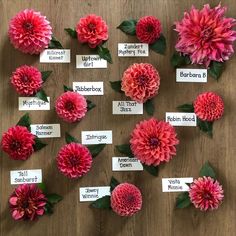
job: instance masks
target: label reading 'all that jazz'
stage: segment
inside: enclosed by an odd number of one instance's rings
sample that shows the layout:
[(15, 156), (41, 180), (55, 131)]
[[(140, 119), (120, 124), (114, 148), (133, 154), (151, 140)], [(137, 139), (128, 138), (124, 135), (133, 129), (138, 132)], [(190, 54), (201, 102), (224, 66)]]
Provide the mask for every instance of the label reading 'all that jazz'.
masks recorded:
[(98, 187), (84, 187), (80, 188), (80, 202), (83, 202), (94, 201), (100, 198), (109, 195), (110, 197), (110, 186), (102, 186)]
[(207, 82), (207, 69), (186, 69), (178, 68), (180, 69), (176, 69), (176, 82)]
[(10, 177), (11, 185), (19, 184), (30, 183), (41, 183), (42, 181), (42, 170), (40, 169), (33, 169), (31, 170), (18, 170), (10, 171)]
[(135, 158), (123, 157), (112, 157), (112, 170), (115, 171), (141, 171), (143, 170), (143, 166), (140, 162), (140, 161)]
[(166, 122), (168, 122), (173, 126), (196, 126), (197, 124), (197, 118), (195, 113), (191, 113), (173, 112), (166, 112)]
[(134, 114), (143, 114), (143, 104), (141, 104), (135, 101), (114, 101), (112, 102), (113, 110), (113, 114), (125, 114), (129, 115)]
[(73, 82), (73, 90), (76, 92), (80, 93), (82, 95), (104, 95), (104, 89), (103, 82)]
[(118, 56), (121, 57), (148, 57), (149, 55), (149, 45), (144, 43), (118, 43)]
[(45, 49), (40, 55), (40, 63), (70, 63), (71, 59), (70, 53), (70, 49)]
[(83, 69), (90, 68), (107, 68), (107, 61), (103, 59), (98, 55), (76, 55), (76, 68), (80, 69), (85, 68)]
[(59, 137), (61, 136), (60, 129), (60, 124), (32, 124), (31, 127), (31, 133), (35, 135), (39, 138), (54, 138)]
[(162, 178), (162, 192), (182, 192), (189, 191), (189, 185), (188, 187), (187, 183), (191, 183), (193, 182), (193, 178), (191, 177), (187, 177), (189, 178)]
[(83, 145), (96, 144), (112, 144), (112, 130), (105, 130), (103, 131), (82, 131), (81, 133), (81, 137), (82, 143)]
[(19, 109), (20, 111), (35, 110), (50, 110), (50, 97), (46, 97), (48, 98), (48, 102), (46, 102), (36, 97), (19, 97), (18, 100)]

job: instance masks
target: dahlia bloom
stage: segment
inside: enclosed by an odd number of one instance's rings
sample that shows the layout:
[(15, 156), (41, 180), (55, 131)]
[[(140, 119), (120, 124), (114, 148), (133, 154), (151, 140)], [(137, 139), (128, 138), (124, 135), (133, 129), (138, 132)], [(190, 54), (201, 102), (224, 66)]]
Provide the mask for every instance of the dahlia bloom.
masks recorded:
[(179, 142), (177, 135), (173, 126), (172, 126), (167, 122), (159, 121), (154, 118), (150, 118), (152, 119), (142, 121), (138, 124), (137, 124), (135, 128), (132, 132), (130, 141), (131, 147), (132, 152), (136, 158), (140, 160), (143, 164), (157, 166), (164, 162), (169, 162), (176, 153), (176, 146)]
[(198, 96), (194, 102), (194, 111), (198, 118), (199, 118), (202, 120), (211, 122), (219, 119), (223, 116), (224, 110), (224, 104), (222, 99), (220, 96), (213, 92), (206, 92), (199, 95)]
[(22, 184), (17, 187), (11, 195), (9, 199), (9, 204), (13, 220), (22, 220), (20, 219), (28, 220), (32, 220), (30, 221), (37, 219), (38, 216), (42, 216), (45, 212), (44, 208), (47, 202), (46, 196), (43, 193), (37, 186), (36, 184)]
[(151, 64), (145, 63), (136, 63), (132, 65), (123, 73), (123, 75), (121, 85), (121, 90), (125, 92), (125, 95), (131, 98), (131, 99), (140, 103), (144, 103), (149, 99), (153, 98), (158, 92), (160, 84), (160, 77), (158, 72)]
[(160, 36), (162, 29), (160, 21), (155, 17), (153, 16), (145, 16), (141, 18), (140, 18), (136, 25), (136, 35), (140, 42), (150, 44), (154, 43)]
[(15, 72), (13, 72), (11, 79), (11, 83), (12, 85), (19, 94), (25, 96), (31, 96), (35, 94), (41, 89), (43, 82), (41, 73), (36, 67), (24, 65), (22, 66), (17, 68)]
[(81, 177), (87, 173), (91, 168), (92, 162), (92, 157), (90, 152), (87, 147), (77, 143), (71, 143), (62, 147), (59, 152), (57, 156), (57, 164), (58, 168), (62, 174), (70, 178), (77, 178)]
[(204, 64), (207, 68), (211, 61), (215, 61), (222, 62), (228, 60), (230, 56), (234, 53), (233, 47), (233, 43), (236, 39), (236, 32), (232, 28), (235, 24), (235, 19), (231, 18), (226, 18), (224, 15), (226, 11), (226, 7), (221, 7), (220, 3), (216, 8), (210, 8), (209, 4), (206, 4), (200, 11), (193, 6), (190, 12), (185, 12), (184, 17), (181, 21), (175, 23), (176, 29), (175, 29), (178, 33), (179, 38), (177, 43), (175, 47), (177, 51), (184, 54), (189, 56), (192, 62), (198, 64)]
[(115, 187), (111, 194), (111, 207), (115, 213), (116, 213), (121, 216), (131, 216), (141, 210), (142, 206), (142, 195), (140, 191), (135, 185), (127, 183), (122, 183)]
[(196, 208), (200, 208), (201, 211), (204, 211), (217, 209), (222, 202), (223, 198), (224, 198), (223, 191), (222, 187), (217, 180), (215, 180), (210, 177), (206, 177), (204, 176), (194, 180), (194, 182), (190, 185), (189, 196), (192, 203), (193, 203)]
[(56, 112), (60, 118), (61, 118), (65, 121), (70, 123), (80, 121), (85, 115), (87, 111), (87, 103), (85, 98), (81, 95), (78, 93), (69, 91), (62, 94), (62, 95), (58, 97), (55, 103)]
[(31, 155), (34, 151), (33, 145), (35, 144), (34, 135), (30, 133), (26, 127), (20, 126), (15, 126), (10, 128), (9, 127), (8, 131), (3, 134), (1, 142), (1, 146), (2, 150), (8, 154), (11, 159), (18, 160), (27, 160)]
[(81, 18), (77, 24), (76, 29), (78, 41), (82, 43), (88, 43), (89, 47), (91, 48), (95, 48), (99, 45), (103, 43), (102, 42), (107, 40), (108, 38), (108, 27), (105, 21), (99, 16), (92, 14), (82, 18)]
[(25, 9), (17, 14), (16, 16), (11, 19), (8, 32), (9, 37), (11, 42), (17, 50), (18, 49), (24, 53), (34, 54), (38, 54), (48, 47), (52, 37), (52, 29), (49, 21), (47, 21), (45, 16), (42, 16), (40, 12), (37, 12), (31, 9)]

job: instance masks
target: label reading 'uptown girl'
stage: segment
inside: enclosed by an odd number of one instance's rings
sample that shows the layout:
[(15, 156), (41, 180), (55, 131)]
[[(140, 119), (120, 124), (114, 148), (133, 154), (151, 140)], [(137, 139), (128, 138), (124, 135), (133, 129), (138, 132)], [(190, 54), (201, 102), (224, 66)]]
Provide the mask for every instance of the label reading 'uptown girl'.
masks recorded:
[(32, 183), (41, 183), (42, 181), (42, 170), (40, 169), (32, 169), (30, 170), (18, 170), (10, 171), (10, 177), (11, 185), (19, 184)]
[(103, 131), (82, 131), (81, 133), (81, 137), (82, 143), (83, 145), (96, 144), (112, 144), (112, 130), (105, 130)]
[(97, 187), (84, 187), (80, 188), (80, 202), (83, 202), (94, 201), (100, 198), (105, 196), (110, 195), (110, 186), (101, 186)]
[(98, 55), (76, 55), (76, 68), (81, 69), (101, 68), (107, 68), (107, 61), (103, 59)]
[(40, 63), (69, 63), (71, 62), (70, 49), (45, 49), (40, 55)]
[(104, 87), (103, 82), (73, 82), (73, 90), (76, 92), (80, 93), (82, 95), (104, 95)]
[(60, 124), (32, 124), (31, 127), (31, 133), (35, 135), (39, 138), (54, 138), (61, 137), (60, 126)]
[(38, 110), (50, 110), (50, 97), (47, 97), (48, 101), (49, 102), (46, 102), (36, 97), (19, 97), (18, 100), (19, 110), (21, 111)]
[(145, 43), (118, 43), (118, 56), (121, 57), (148, 57), (149, 55), (149, 45)]

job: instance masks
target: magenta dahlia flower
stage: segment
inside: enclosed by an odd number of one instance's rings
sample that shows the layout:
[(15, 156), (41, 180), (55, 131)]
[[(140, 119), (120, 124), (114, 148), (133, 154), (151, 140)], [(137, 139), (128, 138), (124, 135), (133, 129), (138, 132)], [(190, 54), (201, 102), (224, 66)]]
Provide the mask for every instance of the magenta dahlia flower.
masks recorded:
[(121, 216), (131, 216), (141, 210), (142, 206), (142, 195), (140, 191), (135, 185), (127, 183), (122, 183), (115, 187), (111, 194), (111, 207), (114, 212)]
[(232, 28), (236, 23), (235, 19), (225, 17), (226, 7), (221, 7), (220, 3), (217, 7), (211, 8), (208, 3), (200, 11), (193, 6), (190, 12), (185, 12), (184, 17), (181, 21), (175, 23), (178, 34), (178, 41), (176, 45), (176, 50), (184, 55), (188, 55), (193, 63), (200, 64), (204, 64), (207, 68), (212, 61), (222, 62), (228, 60), (234, 51), (233, 47), (233, 43), (236, 39), (236, 32)]
[(30, 221), (37, 219), (38, 216), (42, 216), (45, 212), (44, 208), (47, 202), (47, 198), (46, 197), (41, 190), (41, 189), (38, 188), (36, 184), (24, 184), (18, 186), (11, 195), (9, 199), (9, 204), (11, 212), (12, 218), (15, 220), (22, 220), (20, 219), (28, 220), (32, 220)]
[(77, 178), (81, 177), (87, 173), (91, 168), (92, 162), (92, 156), (90, 152), (87, 147), (77, 143), (71, 143), (62, 147), (59, 152), (57, 156), (57, 164), (58, 168), (62, 174), (70, 178)]
[(164, 162), (169, 162), (176, 153), (176, 146), (179, 142), (177, 135), (173, 126), (172, 126), (167, 122), (159, 121), (154, 118), (150, 118), (152, 119), (142, 121), (138, 124), (137, 124), (135, 128), (132, 132), (130, 141), (131, 147), (132, 152), (136, 158), (140, 160), (143, 164), (157, 166)]
[(190, 185), (189, 196), (191, 201), (194, 205), (197, 209), (198, 208), (203, 211), (212, 210), (217, 209), (222, 202), (223, 198), (224, 198), (223, 191), (222, 187), (217, 180), (215, 180), (210, 177), (206, 177), (204, 176), (194, 180), (194, 182)]
[(131, 98), (131, 99), (140, 103), (144, 103), (149, 99), (153, 98), (158, 92), (160, 84), (160, 77), (158, 72), (151, 64), (145, 63), (136, 63), (132, 65), (123, 73), (123, 76), (121, 86), (121, 90), (125, 92), (125, 95)]
[(9, 37), (11, 42), (17, 50), (18, 49), (24, 53), (34, 54), (38, 54), (47, 48), (52, 38), (52, 29), (49, 21), (47, 21), (46, 17), (41, 15), (42, 14), (31, 9), (25, 9), (17, 14), (16, 16), (11, 19), (8, 32)]

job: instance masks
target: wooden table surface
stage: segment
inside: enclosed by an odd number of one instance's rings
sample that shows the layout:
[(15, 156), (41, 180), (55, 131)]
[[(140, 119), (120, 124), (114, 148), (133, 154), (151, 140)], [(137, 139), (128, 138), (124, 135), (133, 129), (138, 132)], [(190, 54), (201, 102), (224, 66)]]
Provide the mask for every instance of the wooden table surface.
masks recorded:
[[(22, 162), (10, 160), (5, 153), (1, 152), (0, 165), (1, 172), (0, 183), (0, 214), (0, 236), (55, 236), (183, 236), (228, 236), (235, 235), (236, 228), (235, 219), (236, 213), (235, 144), (235, 103), (236, 95), (235, 91), (236, 57), (227, 62), (227, 68), (218, 82), (209, 77), (208, 83), (175, 83), (175, 70), (170, 66), (170, 58), (173, 52), (177, 34), (173, 31), (173, 23), (182, 18), (185, 10), (189, 10), (193, 4), (200, 8), (208, 1), (174, 0), (67, 0), (0, 0), (0, 59), (1, 133), (12, 127), (25, 112), (18, 111), (18, 96), (10, 86), (9, 79), (12, 72), (17, 67), (24, 64), (37, 66), (41, 70), (54, 70), (45, 85), (45, 90), (51, 97), (51, 111), (31, 111), (30, 115), (33, 123), (61, 123), (62, 137), (44, 140), (49, 144), (46, 148), (34, 154), (29, 160)], [(126, 100), (124, 95), (114, 92), (109, 85), (109, 81), (119, 80), (124, 70), (134, 62), (147, 62), (152, 64), (159, 70), (161, 77), (161, 83), (159, 95), (155, 99), (156, 112), (154, 116), (159, 119), (164, 119), (166, 111), (175, 111), (176, 106), (185, 102), (191, 102), (200, 92), (209, 91), (214, 91), (222, 95), (225, 102), (225, 116), (214, 124), (214, 138), (210, 139), (196, 128), (190, 127), (180, 127), (176, 129), (180, 140), (177, 150), (177, 156), (169, 163), (160, 167), (159, 177), (154, 177), (145, 172), (112, 172), (111, 167), (112, 156), (119, 155), (114, 149), (115, 144), (127, 143), (130, 134), (136, 123), (148, 117), (146, 114), (125, 116), (112, 115), (112, 100)], [(65, 48), (70, 48), (72, 53), (72, 62), (68, 64), (39, 64), (39, 56), (25, 55), (14, 49), (7, 36), (9, 20), (19, 11), (26, 8), (32, 8), (42, 12), (49, 20), (53, 28), (54, 35), (61, 41)], [(43, 172), (43, 180), (51, 191), (63, 195), (64, 200), (57, 205), (53, 216), (45, 216), (35, 222), (16, 222), (11, 219), (8, 207), (8, 198), (14, 188), (10, 183), (9, 170), (42, 168)], [(174, 209), (176, 193), (161, 193), (161, 177), (197, 177), (199, 169), (206, 160), (210, 161), (215, 168), (225, 191), (225, 199), (221, 207), (215, 212), (203, 213), (191, 207), (187, 209)], [(66, 131), (80, 138), (81, 130), (109, 130), (113, 130), (113, 145), (107, 145), (103, 151), (95, 160), (91, 171), (85, 176), (78, 180), (69, 180), (59, 173), (55, 162), (55, 158), (60, 147), (65, 144), (64, 135)], [(70, 38), (63, 29), (67, 27), (74, 27), (79, 18), (90, 13), (100, 15), (106, 20), (109, 26), (109, 37), (108, 46), (111, 51), (114, 63), (106, 69), (94, 69), (80, 70), (75, 68), (75, 54), (91, 54), (90, 50), (85, 46), (78, 45), (77, 41)], [(102, 186), (108, 184), (112, 175), (122, 182), (127, 181), (137, 185), (143, 193), (143, 210), (132, 218), (123, 218), (116, 215), (111, 211), (91, 209), (88, 203), (79, 203), (79, 188), (83, 186)], [(167, 39), (167, 51), (165, 57), (152, 52), (148, 58), (117, 58), (117, 42), (138, 42), (133, 36), (127, 36), (116, 28), (123, 19), (136, 18), (146, 15), (154, 15), (162, 21), (163, 32)], [(89, 99), (97, 103), (97, 107), (92, 111), (78, 124), (66, 124), (57, 117), (53, 106), (56, 97), (62, 93), (64, 84), (71, 87), (73, 81), (104, 81), (105, 95)], [(227, 15), (236, 18), (236, 0), (222, 0), (222, 5), (228, 5)], [(211, 5), (216, 5), (219, 1), (210, 1)]]

